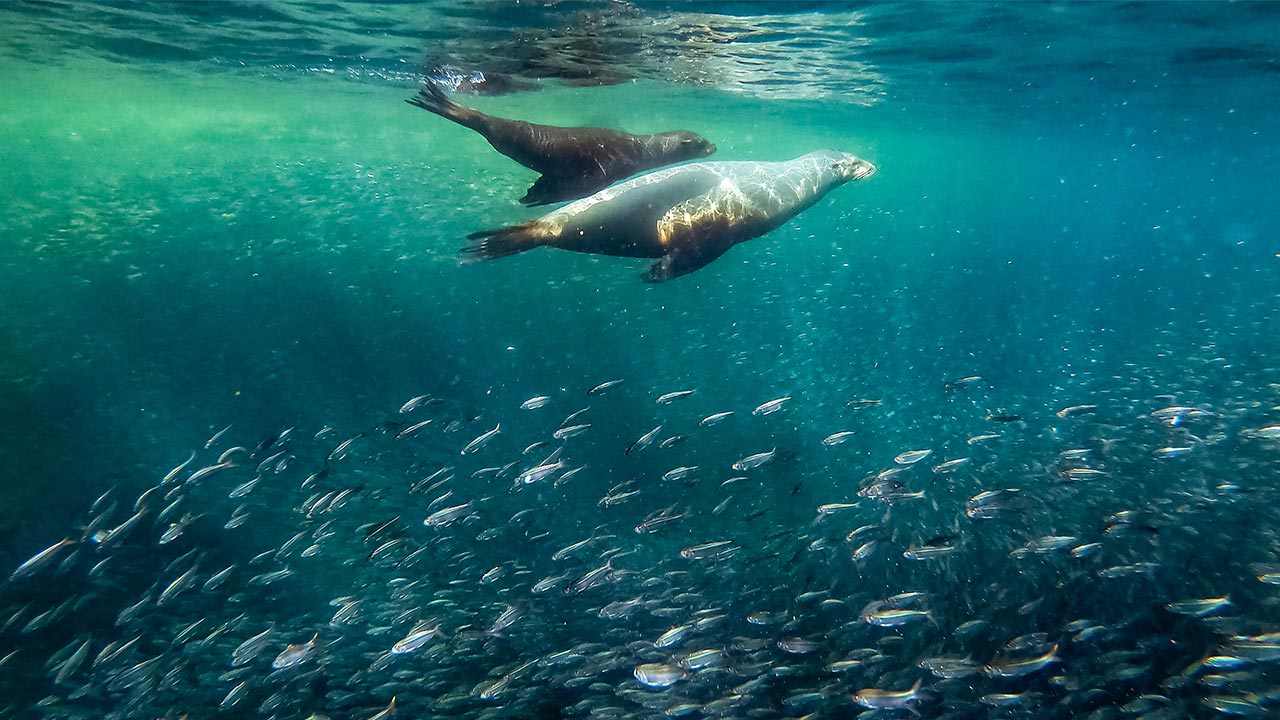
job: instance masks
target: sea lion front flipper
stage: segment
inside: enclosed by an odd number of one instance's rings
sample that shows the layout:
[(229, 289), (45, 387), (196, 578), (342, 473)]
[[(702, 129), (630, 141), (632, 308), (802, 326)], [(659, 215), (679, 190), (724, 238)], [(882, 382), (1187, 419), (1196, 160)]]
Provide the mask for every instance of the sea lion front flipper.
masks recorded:
[(543, 174), (528, 190), (518, 202), (531, 206), (538, 206), (578, 199), (591, 194), (607, 186), (607, 179), (601, 176), (587, 175), (568, 176), (553, 174)]
[(706, 207), (695, 213), (687, 213), (682, 204), (666, 214), (658, 223), (659, 240), (669, 249), (665, 255), (642, 275), (643, 281), (653, 283), (664, 282), (699, 269), (725, 253), (734, 243), (734, 233), (727, 216), (714, 206)]

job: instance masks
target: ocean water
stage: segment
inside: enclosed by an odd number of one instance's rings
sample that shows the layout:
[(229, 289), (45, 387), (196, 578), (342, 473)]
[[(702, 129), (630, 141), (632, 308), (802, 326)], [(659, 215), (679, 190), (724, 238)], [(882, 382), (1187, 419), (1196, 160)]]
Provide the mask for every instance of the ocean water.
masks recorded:
[[(64, 537), (72, 540), (0, 588), (0, 712), (5, 717), (372, 717), (394, 701), (400, 717), (855, 717), (867, 690), (921, 691), (879, 715), (945, 717), (1273, 717), (1280, 712), (1280, 575), (1280, 208), (1273, 199), (1280, 153), (1280, 12), (1273, 3), (945, 3), (916, 5), (796, 3), (23, 3), (0, 7), (0, 428), (0, 557), (14, 568)], [(711, 160), (783, 160), (826, 147), (868, 158), (879, 170), (691, 275), (655, 286), (638, 279), (650, 262), (542, 249), (493, 262), (463, 263), (466, 234), (538, 216), (516, 201), (537, 175), (494, 152), (480, 136), (404, 103), (426, 77), (473, 80), (454, 99), (494, 115), (554, 125), (696, 131), (719, 146)], [(942, 678), (919, 662), (943, 656), (974, 661), (959, 678)], [(233, 667), (233, 650), (270, 627), (262, 654)], [(440, 631), (414, 652), (388, 652), (418, 626)], [(272, 670), (272, 659), (315, 636), (300, 665)], [(887, 608), (920, 612), (894, 628), (867, 622)], [(524, 483), (523, 471), (558, 462), (550, 478)], [(670, 688), (641, 681), (655, 665), (673, 677)], [(979, 492), (1008, 489), (985, 518)], [(654, 646), (666, 630), (687, 625), (682, 642)], [(733, 463), (767, 451), (770, 460), (740, 472)], [(909, 467), (894, 460), (911, 449), (932, 453)], [(461, 450), (495, 426), (501, 430), (474, 453)], [(422, 522), (454, 506), (452, 522)]]

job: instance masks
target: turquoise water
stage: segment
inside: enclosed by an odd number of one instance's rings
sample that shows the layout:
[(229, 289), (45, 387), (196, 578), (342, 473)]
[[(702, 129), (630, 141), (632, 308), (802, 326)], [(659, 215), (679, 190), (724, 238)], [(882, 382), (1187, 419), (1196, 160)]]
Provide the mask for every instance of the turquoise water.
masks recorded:
[[(51, 3), (5, 8), (1, 89), (0, 444), (8, 471), (0, 487), (0, 552), (12, 567), (65, 536), (80, 541), (92, 502), (110, 488), (118, 503), (107, 528), (131, 516), (136, 498), (197, 450), (183, 478), (239, 445), (254, 458), (168, 493), (120, 544), (77, 543), (74, 559), (4, 588), (7, 716), (208, 716), (241, 680), (251, 693), (229, 712), (284, 717), (370, 717), (396, 696), (403, 715), (654, 716), (690, 703), (700, 716), (853, 716), (858, 690), (927, 688), (917, 707), (935, 717), (1085, 717), (1154, 693), (1167, 717), (1215, 717), (1224, 696), (1245, 716), (1277, 713), (1275, 669), (1262, 662), (1216, 685), (1187, 668), (1240, 636), (1279, 630), (1273, 573), (1280, 424), (1280, 214), (1274, 202), (1280, 16), (1270, 4), (808, 6), (737, 4), (380, 5)], [(658, 286), (638, 280), (649, 262), (540, 250), (488, 263), (461, 263), (465, 234), (537, 216), (516, 202), (536, 175), (492, 151), (480, 136), (403, 103), (438, 64), (509, 78), (522, 92), (454, 96), (490, 114), (550, 124), (699, 132), (720, 148), (712, 160), (781, 160), (826, 147), (869, 158), (879, 171), (693, 274)], [(1008, 639), (1048, 632), (1061, 661), (1024, 679), (937, 679), (916, 663), (936, 654), (993, 662)], [(865, 604), (911, 589), (927, 592), (931, 623), (881, 630), (858, 620)], [(724, 669), (688, 670), (671, 690), (645, 689), (631, 671), (708, 647), (729, 653)], [(933, 450), (903, 481), (924, 498), (887, 503), (857, 493), (902, 451)], [(442, 625), (428, 660), (377, 668), (377, 658), (422, 619)], [(1104, 544), (1096, 558), (1008, 554), (1050, 534)], [(1026, 500), (993, 521), (965, 517), (966, 499), (997, 488), (1018, 488)], [(154, 598), (192, 566), (203, 581), (234, 564), (228, 585), (155, 606)], [(273, 623), (280, 633), (246, 674), (227, 678), (230, 650)], [(512, 488), (516, 476), (560, 446), (571, 480)], [(273, 676), (268, 659), (319, 632), (323, 648), (294, 675)], [(567, 572), (569, 584), (607, 563), (612, 570), (598, 589), (532, 593), (539, 579)], [(727, 616), (668, 653), (652, 641), (698, 616)], [(1167, 609), (1168, 603), (1225, 595), (1234, 605), (1200, 620)], [(394, 558), (375, 555), (362, 526), (396, 517)], [(366, 612), (351, 628), (330, 626), (330, 598), (363, 598)], [(853, 563), (848, 532), (870, 523), (881, 545), (869, 563)], [(728, 538), (740, 551), (709, 563), (681, 559), (681, 549)], [(433, 510), (473, 502), (473, 519), (435, 531), (421, 523)], [(908, 561), (903, 551), (942, 536), (959, 547), (943, 561)], [(313, 493), (355, 489), (346, 506), (307, 516)], [(657, 425), (685, 441), (626, 453), (627, 446)], [(101, 649), (145, 634), (136, 655), (90, 666)], [(563, 442), (551, 436), (565, 417), (586, 407), (587, 432)], [(601, 536), (580, 561), (552, 561), (555, 549)], [(59, 667), (88, 638), (90, 659), (58, 682)], [(774, 644), (791, 636), (820, 643), (814, 653), (786, 654)], [(970, 642), (955, 630), (972, 618), (1001, 626)], [(480, 634), (510, 605), (524, 614), (509, 630)], [(1031, 693), (1004, 711), (978, 701), (995, 692)], [(861, 647), (877, 651), (854, 671), (827, 669)], [(598, 609), (633, 598), (642, 608), (611, 622)], [(774, 448), (771, 463), (735, 473), (735, 460)], [(319, 549), (307, 557), (281, 545), (304, 530)], [(632, 530), (659, 510), (678, 517), (651, 534)], [(424, 495), (419, 481), (447, 466), (451, 482)], [(502, 432), (475, 455), (458, 451), (497, 424)], [(282, 584), (245, 584), (283, 565), (295, 573)], [(1104, 629), (1091, 641), (1063, 628), (1083, 618)], [(119, 611), (151, 594), (141, 619), (116, 622)], [(156, 539), (189, 512), (189, 530), (173, 543)], [(1153, 566), (1117, 580), (1099, 572), (1139, 563)], [(760, 610), (786, 615), (776, 626), (744, 622)], [(169, 642), (198, 617), (200, 642)], [(47, 627), (22, 628), (51, 607), (64, 608)], [(762, 402), (790, 396), (779, 413), (752, 415)], [(233, 500), (227, 492), (261, 474), (256, 490)], [(545, 656), (571, 648), (584, 659), (560, 665)], [(1107, 516), (1136, 510), (1137, 533)], [(118, 674), (154, 656), (141, 681)], [(929, 468), (962, 456), (970, 461), (951, 474)], [(695, 394), (660, 406), (657, 396), (689, 388)], [(855, 505), (828, 517), (814, 511), (829, 502)], [(506, 677), (512, 689), (487, 694), (481, 685)], [(736, 414), (709, 428), (698, 421), (722, 410)], [(695, 466), (690, 479), (662, 479), (670, 469)], [(404, 439), (395, 434), (428, 417), (434, 422)], [(1072, 467), (1107, 473), (1077, 482)], [(243, 503), (250, 519), (225, 529)], [(421, 394), (436, 402), (399, 412)]]

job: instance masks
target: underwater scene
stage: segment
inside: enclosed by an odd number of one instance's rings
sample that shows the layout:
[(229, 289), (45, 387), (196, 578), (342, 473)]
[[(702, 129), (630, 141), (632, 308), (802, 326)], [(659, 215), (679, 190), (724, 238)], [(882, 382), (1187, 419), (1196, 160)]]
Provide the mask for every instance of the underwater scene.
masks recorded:
[(0, 482), (0, 719), (651, 718), (1276, 718), (1280, 708), (1280, 3), (912, 3), (560, 1), (180, 2), (26, 0), (0, 6)]

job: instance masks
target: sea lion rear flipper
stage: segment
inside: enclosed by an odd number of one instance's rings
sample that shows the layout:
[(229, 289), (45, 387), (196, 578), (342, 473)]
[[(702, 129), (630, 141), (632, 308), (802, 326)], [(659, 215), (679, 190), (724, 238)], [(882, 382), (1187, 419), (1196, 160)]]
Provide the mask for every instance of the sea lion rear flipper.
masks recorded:
[(670, 249), (660, 260), (652, 265), (641, 277), (645, 282), (659, 283), (693, 272), (708, 264), (726, 252), (734, 243), (734, 234), (727, 217), (711, 206), (695, 214), (684, 213), (681, 207), (676, 207), (659, 221), (659, 238)]
[(456, 103), (449, 98), (436, 82), (428, 80), (415, 97), (405, 100), (410, 104), (428, 111), (472, 129), (477, 129), (479, 120), (484, 117), (481, 113)]
[(477, 260), (490, 260), (515, 254), (538, 247), (551, 237), (552, 233), (536, 220), (513, 226), (489, 230), (484, 230), (468, 234), (467, 239), (472, 242), (462, 249), (463, 253), (474, 255)]

